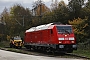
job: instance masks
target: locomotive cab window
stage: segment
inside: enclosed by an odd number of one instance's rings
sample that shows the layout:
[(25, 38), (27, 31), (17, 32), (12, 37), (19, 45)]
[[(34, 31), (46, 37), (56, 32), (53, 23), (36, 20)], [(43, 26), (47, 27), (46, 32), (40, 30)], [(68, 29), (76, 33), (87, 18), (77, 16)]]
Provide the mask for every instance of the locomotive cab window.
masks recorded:
[(57, 30), (59, 34), (67, 33), (69, 33), (67, 34), (72, 33), (72, 27), (70, 26), (56, 26)]

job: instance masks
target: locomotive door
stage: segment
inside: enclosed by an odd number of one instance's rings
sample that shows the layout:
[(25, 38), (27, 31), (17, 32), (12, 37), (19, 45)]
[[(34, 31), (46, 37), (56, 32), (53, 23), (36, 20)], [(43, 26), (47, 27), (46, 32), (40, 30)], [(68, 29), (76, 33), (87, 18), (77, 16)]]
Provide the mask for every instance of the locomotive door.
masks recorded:
[(39, 31), (37, 31), (35, 35), (35, 39), (36, 41), (35, 42), (39, 44), (43, 43), (42, 42), (42, 33)]

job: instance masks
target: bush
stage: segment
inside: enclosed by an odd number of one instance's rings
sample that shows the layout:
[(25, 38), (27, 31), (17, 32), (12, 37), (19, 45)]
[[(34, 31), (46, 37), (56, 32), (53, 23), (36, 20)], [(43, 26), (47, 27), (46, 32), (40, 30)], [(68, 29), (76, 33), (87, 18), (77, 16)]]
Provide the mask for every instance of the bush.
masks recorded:
[(89, 49), (90, 51), (90, 39), (86, 39), (85, 42), (79, 43), (78, 44), (78, 48), (84, 50), (88, 50)]

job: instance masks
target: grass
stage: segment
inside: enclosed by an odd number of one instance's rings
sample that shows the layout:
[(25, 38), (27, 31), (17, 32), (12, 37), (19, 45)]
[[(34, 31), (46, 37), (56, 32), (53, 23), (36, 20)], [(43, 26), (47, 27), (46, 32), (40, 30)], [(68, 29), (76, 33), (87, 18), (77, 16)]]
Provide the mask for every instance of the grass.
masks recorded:
[(20, 49), (10, 48), (9, 49), (10, 45), (9, 47), (9, 41), (1, 41), (0, 44), (0, 49), (4, 50), (9, 51), (20, 53), (27, 54), (31, 54), (31, 53)]
[(33, 53), (26, 51), (22, 50), (13, 48), (0, 48), (0, 49), (13, 52), (25, 54), (30, 54), (31, 55)]
[(28, 52), (20, 49), (8, 48), (7, 52), (8, 51), (17, 52), (18, 53), (29, 54)]
[(78, 51), (73, 51), (73, 53), (79, 55), (79, 56), (83, 56), (89, 58), (90, 58), (90, 50), (78, 49), (76, 50)]
[(5, 47), (9, 46), (9, 41), (1, 41), (0, 43), (0, 47)]

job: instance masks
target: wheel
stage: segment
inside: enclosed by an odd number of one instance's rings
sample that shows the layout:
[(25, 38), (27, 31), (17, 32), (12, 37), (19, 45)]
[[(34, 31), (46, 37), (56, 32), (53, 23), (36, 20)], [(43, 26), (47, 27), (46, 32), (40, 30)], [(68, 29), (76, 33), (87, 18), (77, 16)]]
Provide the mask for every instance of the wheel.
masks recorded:
[(26, 49), (32, 50), (32, 47), (30, 46), (25, 46)]
[(47, 53), (50, 53), (51, 51), (49, 47), (47, 47), (46, 50)]

